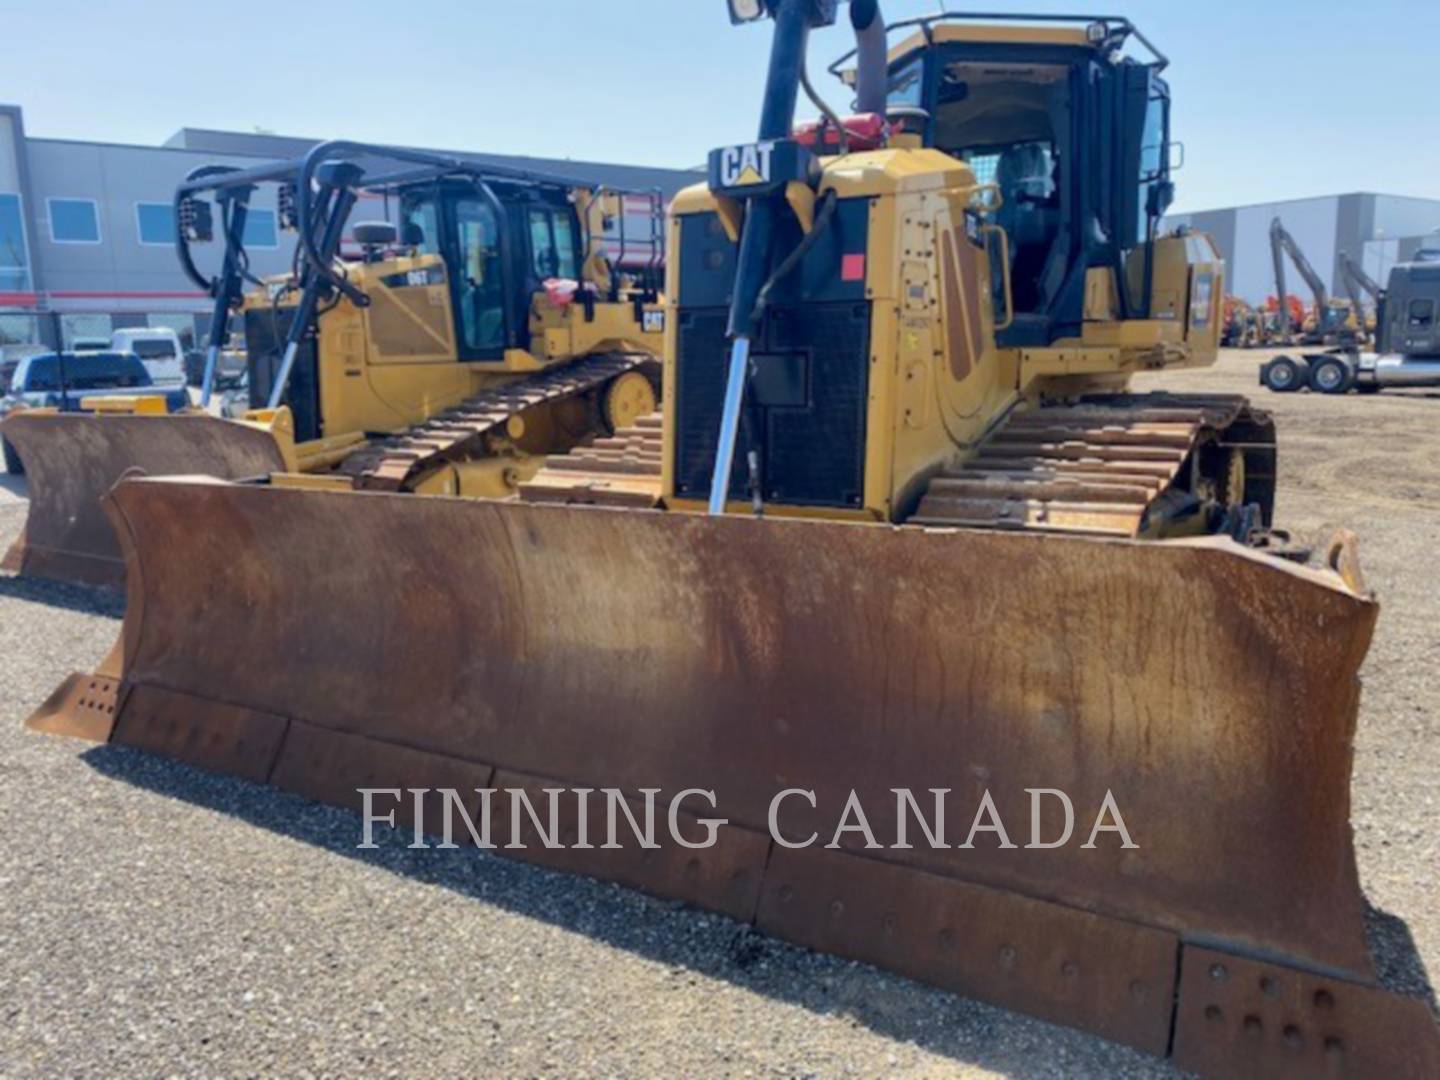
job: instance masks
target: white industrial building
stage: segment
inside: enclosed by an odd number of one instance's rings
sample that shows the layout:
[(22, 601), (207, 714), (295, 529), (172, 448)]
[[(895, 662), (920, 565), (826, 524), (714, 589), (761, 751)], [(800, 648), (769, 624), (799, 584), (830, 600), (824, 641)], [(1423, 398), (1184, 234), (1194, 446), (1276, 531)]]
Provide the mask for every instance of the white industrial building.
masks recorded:
[[(1165, 220), (1168, 227), (1185, 225), (1210, 234), (1226, 259), (1229, 273), (1228, 292), (1256, 305), (1276, 293), (1269, 232), (1272, 220), (1278, 216), (1326, 283), (1332, 295), (1345, 296), (1339, 261), (1342, 253), (1361, 261), (1368, 274), (1383, 284), (1393, 264), (1411, 259), (1420, 248), (1440, 248), (1440, 200), (1369, 193), (1354, 193), (1172, 215)], [(1287, 288), (1309, 303), (1304, 282), (1287, 266)]]

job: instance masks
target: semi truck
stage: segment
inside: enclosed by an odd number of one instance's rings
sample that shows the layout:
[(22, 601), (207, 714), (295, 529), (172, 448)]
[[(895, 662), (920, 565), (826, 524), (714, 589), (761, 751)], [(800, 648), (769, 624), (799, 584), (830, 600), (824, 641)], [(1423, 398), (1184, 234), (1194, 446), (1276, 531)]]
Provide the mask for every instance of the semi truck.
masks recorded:
[(1387, 285), (1378, 298), (1374, 351), (1350, 344), (1314, 353), (1278, 355), (1261, 365), (1259, 382), (1274, 392), (1293, 392), (1307, 388), (1320, 393), (1341, 394), (1350, 392), (1373, 393), (1388, 388), (1440, 387), (1440, 274), (1440, 249), (1420, 251), (1413, 261), (1396, 265), (1389, 274)]

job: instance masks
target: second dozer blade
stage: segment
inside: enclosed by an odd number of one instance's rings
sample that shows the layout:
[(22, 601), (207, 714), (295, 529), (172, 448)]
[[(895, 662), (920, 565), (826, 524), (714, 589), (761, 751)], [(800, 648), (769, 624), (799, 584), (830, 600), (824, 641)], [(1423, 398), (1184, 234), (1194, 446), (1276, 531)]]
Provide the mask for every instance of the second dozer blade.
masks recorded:
[[(23, 533), (5, 556), (3, 568), (21, 574), (88, 585), (118, 588), (123, 584), (124, 561), (109, 521), (101, 507), (101, 498), (124, 475), (205, 475), (228, 479), (263, 476), (286, 467), (276, 439), (263, 430), (202, 415), (134, 416), (22, 412), (8, 416), (3, 425), (3, 437), (13, 444), (26, 470), (29, 510)], [(192, 534), (185, 542), (195, 543), (200, 534)]]

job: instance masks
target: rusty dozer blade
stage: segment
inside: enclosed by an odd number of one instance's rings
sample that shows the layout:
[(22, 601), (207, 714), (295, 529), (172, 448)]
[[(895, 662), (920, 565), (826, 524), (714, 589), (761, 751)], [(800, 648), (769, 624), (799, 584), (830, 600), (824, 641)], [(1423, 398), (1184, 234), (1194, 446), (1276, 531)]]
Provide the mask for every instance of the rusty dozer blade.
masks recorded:
[(6, 571), (88, 585), (120, 588), (125, 562), (99, 500), (124, 475), (207, 475), (229, 480), (265, 475), (286, 468), (277, 440), (264, 430), (199, 414), (157, 415), (104, 415), (21, 412), (9, 416), (0, 427), (6, 440), (14, 446), (26, 470), (29, 506), (25, 528), (0, 565)]
[[(439, 787), (514, 789), (574, 788), (714, 792), (714, 805), (683, 803), (685, 830), (721, 818), (714, 846), (639, 852), (570, 848), (507, 852), (721, 910), (774, 934), (1139, 1047), (1210, 1074), (1433, 1074), (1440, 1047), (1426, 1004), (1379, 989), (1367, 947), (1348, 814), (1358, 678), (1378, 609), (1333, 572), (1296, 566), (1219, 539), (1153, 542), (295, 490), (170, 478), (121, 482), (110, 496), (131, 571), (112, 740), (351, 806), (360, 787)], [(1065, 832), (1059, 797), (1043, 796), (1035, 837), (1030, 788), (1065, 792), (1075, 811), (1071, 842), (1040, 848)], [(908, 847), (897, 846), (898, 788), (912, 792), (938, 844), (908, 810)], [(1135, 846), (1106, 831), (1085, 847), (1109, 795)], [(852, 791), (880, 848), (852, 827), (831, 846)], [(1013, 847), (990, 830), (963, 847), (988, 795)], [(88, 686), (51, 700), (48, 727)], [(187, 543), (196, 533), (227, 537), (226, 545)], [(585, 808), (561, 821), (573, 839)]]

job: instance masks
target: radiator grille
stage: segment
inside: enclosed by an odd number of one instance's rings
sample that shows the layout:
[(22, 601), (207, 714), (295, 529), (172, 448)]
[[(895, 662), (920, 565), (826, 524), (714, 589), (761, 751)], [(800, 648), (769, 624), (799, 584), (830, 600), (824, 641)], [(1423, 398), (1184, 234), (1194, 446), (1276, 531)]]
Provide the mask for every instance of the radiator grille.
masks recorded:
[[(245, 329), (249, 374), (249, 399), (251, 408), (265, 408), (280, 368), (285, 341), (293, 318), (294, 308), (250, 309), (245, 314)], [(317, 347), (313, 335), (307, 335), (298, 348), (283, 403), (289, 406), (294, 416), (296, 442), (304, 442), (321, 437), (321, 425)]]
[[(756, 344), (756, 353), (803, 357), (805, 396), (803, 404), (757, 408), (762, 445), (764, 491), (767, 502), (793, 505), (853, 508), (861, 504), (863, 491), (871, 306), (866, 302), (835, 302), (772, 308), (767, 318), (764, 339)], [(680, 319), (677, 371), (676, 492), (684, 498), (708, 499), (730, 349), (725, 334), (726, 310), (685, 311)], [(748, 498), (747, 441), (742, 430), (731, 476), (730, 498)]]

